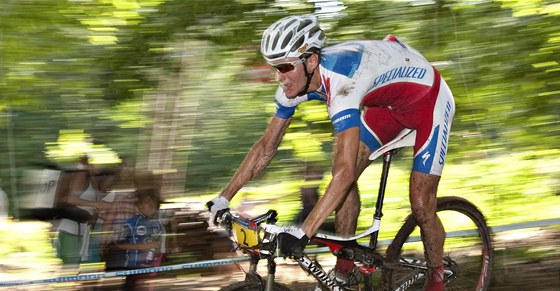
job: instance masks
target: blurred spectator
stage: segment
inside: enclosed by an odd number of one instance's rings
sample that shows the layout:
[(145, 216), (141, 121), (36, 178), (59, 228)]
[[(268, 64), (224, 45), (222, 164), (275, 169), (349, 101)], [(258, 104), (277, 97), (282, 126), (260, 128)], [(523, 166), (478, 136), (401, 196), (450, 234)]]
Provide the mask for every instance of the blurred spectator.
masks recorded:
[(105, 266), (106, 270), (119, 270), (124, 268), (125, 264), (123, 260), (126, 251), (109, 247), (117, 242), (123, 231), (123, 227), (130, 218), (137, 214), (135, 186), (134, 183), (134, 168), (128, 158), (123, 158), (116, 174), (112, 189), (108, 195), (102, 199), (111, 203), (111, 207), (107, 210), (105, 215), (101, 219), (103, 238), (101, 243), (102, 253), (102, 257), (105, 262)]
[[(160, 177), (150, 172), (143, 172), (136, 174), (130, 164), (122, 164), (114, 182), (114, 189), (103, 199), (112, 202), (112, 205), (103, 218), (103, 232), (105, 235), (103, 243), (103, 255), (106, 265), (106, 270), (122, 270), (125, 266), (125, 250), (113, 247), (117, 242), (123, 232), (123, 228), (127, 221), (138, 213), (136, 202), (136, 191), (148, 190), (154, 191), (156, 196), (161, 198), (160, 191)], [(176, 234), (178, 222), (175, 220), (173, 209), (165, 209), (159, 208), (155, 218), (163, 225), (166, 234)], [(161, 251), (162, 256), (171, 251), (178, 252), (178, 244), (176, 235), (172, 235), (170, 241), (171, 245), (161, 244)]]
[(295, 221), (296, 225), (301, 225), (305, 220), (319, 199), (318, 186), (301, 186), (301, 196), (302, 208), (296, 217)]
[[(160, 208), (158, 212), (157, 217), (162, 224), (165, 228), (167, 234), (172, 234), (171, 246), (168, 247), (166, 244), (162, 244), (162, 254), (164, 255), (172, 251), (178, 251), (177, 237), (173, 234), (177, 234), (177, 227), (178, 223), (175, 217), (175, 212), (171, 209), (166, 209)], [(138, 189), (155, 189), (161, 200), (164, 180), (162, 175), (144, 171), (135, 174), (135, 184)]]
[(71, 173), (68, 193), (61, 203), (65, 204), (67, 209), (74, 207), (76, 211), (83, 211), (86, 215), (87, 219), (79, 219), (63, 218), (58, 225), (57, 230), (57, 236), (55, 241), (58, 257), (62, 260), (64, 265), (68, 267), (75, 267), (79, 266), (80, 262), (87, 260), (88, 256), (90, 229), (94, 221), (95, 216), (99, 210), (110, 208), (110, 203), (100, 200), (99, 186), (100, 186), (104, 177), (96, 175), (96, 168), (88, 162), (88, 158), (85, 156), (79, 161), (78, 170)]
[(305, 180), (301, 188), (301, 196), (302, 208), (296, 217), (295, 220), (296, 225), (301, 225), (307, 217), (319, 199), (319, 187), (322, 180), (323, 176), (322, 172), (314, 167), (306, 164), (305, 171)]
[(88, 255), (87, 262), (92, 263), (101, 262), (101, 255), (100, 251), (103, 238), (103, 224), (109, 211), (113, 205), (113, 199), (109, 199), (109, 195), (112, 193), (111, 188), (116, 174), (114, 169), (110, 168), (106, 168), (95, 174), (94, 179), (98, 193), (98, 198), (103, 202), (111, 203), (109, 209), (101, 209), (93, 215), (91, 222), (93, 223), (89, 241)]
[[(161, 249), (164, 244), (164, 228), (161, 222), (157, 218), (160, 202), (159, 195), (155, 189), (140, 189), (136, 191), (136, 203), (138, 214), (128, 219), (123, 228), (122, 233), (116, 244), (111, 247), (127, 251), (124, 267), (130, 269), (153, 267), (161, 265), (162, 255)], [(139, 290), (138, 280), (145, 277), (145, 275), (135, 275), (126, 277), (125, 290)], [(147, 289), (152, 289), (149, 285)], [(152, 276), (156, 274), (147, 274)]]

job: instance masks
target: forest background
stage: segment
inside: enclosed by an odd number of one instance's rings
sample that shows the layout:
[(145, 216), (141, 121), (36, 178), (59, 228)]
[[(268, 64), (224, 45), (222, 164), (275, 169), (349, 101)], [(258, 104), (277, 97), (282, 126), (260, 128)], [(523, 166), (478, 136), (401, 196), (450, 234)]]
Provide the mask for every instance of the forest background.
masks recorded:
[[(164, 174), (167, 184), (165, 199), (198, 203), (217, 194), (229, 180), (249, 148), (260, 136), (275, 108), (272, 97), (278, 83), (258, 52), (262, 31), (274, 21), (289, 14), (316, 13), (332, 44), (352, 39), (380, 39), (390, 33), (422, 52), (439, 69), (454, 92), (457, 108), (450, 139), (448, 158), (439, 195), (459, 195), (475, 201), (494, 225), (560, 217), (560, 150), (559, 146), (560, 82), (560, 4), (556, 1), (495, 0), (419, 1), (305, 0), (51, 0), (4, 0), (0, 4), (0, 186), (8, 194), (10, 215), (17, 217), (26, 191), (26, 172), (48, 164), (69, 167), (82, 153), (88, 153), (98, 165), (113, 165), (122, 157), (131, 157), (137, 168)], [(288, 219), (299, 210), (299, 189), (309, 171), (321, 173), (320, 190), (324, 189), (329, 177), (332, 131), (324, 104), (310, 102), (300, 107), (275, 159), (264, 174), (242, 190), (248, 200), (265, 200), (263, 208), (278, 206)], [(404, 151), (392, 172), (387, 202), (394, 202), (389, 209), (407, 211), (407, 178), (411, 163), (411, 152)], [(360, 226), (367, 225), (376, 198), (378, 163), (368, 169), (360, 181), (364, 209)], [(396, 212), (388, 224), (397, 223), (404, 213)]]

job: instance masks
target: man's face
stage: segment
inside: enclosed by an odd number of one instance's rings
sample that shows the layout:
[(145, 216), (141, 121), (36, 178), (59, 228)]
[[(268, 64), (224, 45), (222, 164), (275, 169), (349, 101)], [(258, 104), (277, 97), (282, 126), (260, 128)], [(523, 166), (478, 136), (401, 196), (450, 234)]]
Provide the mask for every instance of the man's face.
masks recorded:
[(292, 58), (287, 58), (269, 63), (271, 65), (272, 65), (276, 75), (276, 80), (279, 81), (282, 88), (286, 96), (291, 99), (297, 97), (297, 96), (305, 86), (307, 79), (305, 75), (305, 69), (302, 62), (299, 58), (294, 57)]

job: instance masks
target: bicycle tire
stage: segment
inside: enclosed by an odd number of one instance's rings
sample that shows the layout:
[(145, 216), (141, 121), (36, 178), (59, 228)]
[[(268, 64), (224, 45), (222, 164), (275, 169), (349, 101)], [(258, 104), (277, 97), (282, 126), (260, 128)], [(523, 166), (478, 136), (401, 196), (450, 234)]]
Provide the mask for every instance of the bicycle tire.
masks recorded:
[[(243, 282), (236, 282), (226, 286), (220, 289), (220, 291), (258, 291), (265, 290), (263, 289), (266, 283), (267, 282), (263, 281), (263, 286), (261, 286), (255, 282), (241, 281)], [(292, 289), (291, 289), (285, 285), (280, 283), (274, 282), (273, 287), (273, 291), (292, 291)]]
[[(494, 254), (491, 229), (489, 228), (483, 215), (476, 206), (465, 199), (458, 197), (451, 196), (438, 198), (437, 203), (437, 212), (446, 230), (446, 238), (444, 248), (444, 266), (455, 274), (451, 277), (445, 276), (445, 290), (476, 290), (481, 291), (488, 290), (492, 277), (494, 258)], [(382, 273), (382, 279), (385, 290), (395, 290), (399, 280), (406, 281), (407, 276), (411, 276), (411, 272), (418, 272), (419, 268), (410, 268), (401, 264), (403, 258), (402, 254), (416, 253), (417, 262), (425, 262), (422, 244), (420, 240), (420, 252), (418, 252), (418, 241), (408, 240), (418, 224), (412, 214), (407, 217), (405, 222), (386, 251), (386, 258), (387, 266)], [(476, 228), (476, 232), (460, 231), (447, 237), (454, 226), (469, 224), (470, 229)], [(407, 290), (423, 290), (424, 278), (409, 286)], [(458, 218), (449, 220), (449, 216)]]

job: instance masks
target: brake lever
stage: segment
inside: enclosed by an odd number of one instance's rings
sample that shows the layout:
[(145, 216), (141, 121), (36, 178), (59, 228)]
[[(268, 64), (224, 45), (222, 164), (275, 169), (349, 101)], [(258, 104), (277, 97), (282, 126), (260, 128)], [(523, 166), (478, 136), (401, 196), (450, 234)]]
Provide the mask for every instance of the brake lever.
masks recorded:
[(266, 219), (266, 223), (269, 224), (275, 224), (277, 222), (277, 218), (278, 214), (276, 210), (270, 210), (266, 213), (268, 214), (268, 218)]

